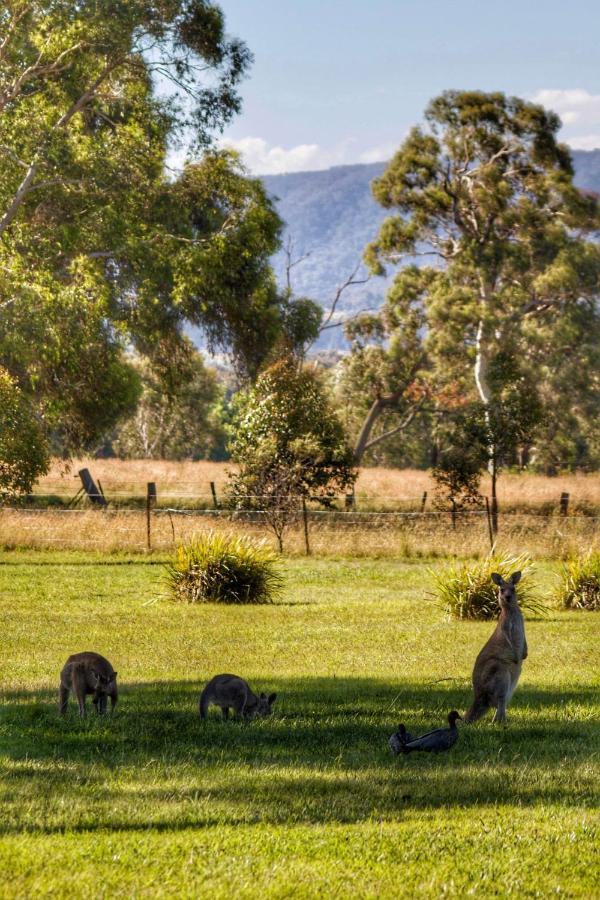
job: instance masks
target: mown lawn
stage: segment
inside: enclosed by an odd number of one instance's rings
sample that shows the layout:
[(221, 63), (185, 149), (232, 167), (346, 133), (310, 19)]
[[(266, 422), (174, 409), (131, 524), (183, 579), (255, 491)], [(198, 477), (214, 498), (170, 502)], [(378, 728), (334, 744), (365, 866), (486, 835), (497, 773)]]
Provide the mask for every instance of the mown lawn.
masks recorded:
[[(416, 730), (442, 723), (450, 707), (466, 708), (473, 658), (491, 630), (491, 624), (449, 622), (428, 595), (431, 580), (424, 562), (301, 560), (285, 561), (287, 587), (283, 603), (255, 608), (176, 605), (162, 598), (164, 575), (160, 565), (70, 555), (0, 554), (0, 767), (0, 897), (347, 897), (532, 896), (600, 897), (600, 615), (550, 610), (546, 619), (527, 622), (529, 653), (506, 730), (486, 723), (463, 730), (458, 744), (448, 755), (393, 758), (386, 739), (400, 719)], [(119, 672), (121, 699), (115, 717), (79, 721), (74, 710), (62, 721), (55, 708), (58, 672), (69, 653), (88, 648), (105, 654)], [(222, 670), (243, 674), (254, 687), (279, 691), (274, 718), (250, 724), (222, 723), (216, 711), (206, 725), (197, 719), (197, 698), (203, 681)], [(543, 591), (552, 585), (551, 567), (541, 563), (537, 571)]]

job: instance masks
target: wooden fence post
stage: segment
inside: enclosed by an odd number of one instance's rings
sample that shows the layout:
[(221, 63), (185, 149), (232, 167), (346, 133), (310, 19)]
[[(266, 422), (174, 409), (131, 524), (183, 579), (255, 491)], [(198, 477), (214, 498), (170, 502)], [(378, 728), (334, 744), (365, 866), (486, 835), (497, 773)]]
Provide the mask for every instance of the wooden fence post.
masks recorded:
[(419, 512), (424, 513), (426, 505), (428, 494), (429, 493), (425, 490), (422, 497), (421, 504), (421, 508)]
[(151, 509), (155, 506), (157, 497), (156, 483), (152, 482), (147, 482), (146, 509), (146, 519), (147, 541), (147, 548), (150, 552), (152, 548), (151, 541)]
[(570, 495), (568, 492), (562, 492), (560, 498), (560, 513), (563, 517), (568, 515), (568, 510)]
[(219, 509), (219, 505), (216, 491), (215, 482), (211, 481), (210, 484), (211, 491), (213, 500), (213, 504), (215, 509)]
[(307, 556), (310, 555), (309, 533), (308, 524), (308, 518), (305, 498), (303, 496), (302, 501), (303, 522), (306, 554)]

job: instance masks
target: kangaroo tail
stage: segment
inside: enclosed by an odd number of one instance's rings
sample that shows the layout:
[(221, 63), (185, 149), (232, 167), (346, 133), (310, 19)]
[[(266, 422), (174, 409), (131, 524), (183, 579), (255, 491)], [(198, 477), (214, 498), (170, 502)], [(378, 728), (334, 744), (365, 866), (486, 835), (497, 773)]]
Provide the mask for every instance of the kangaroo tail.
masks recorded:
[(206, 719), (207, 718), (209, 703), (209, 697), (208, 693), (205, 688), (200, 695), (199, 704), (199, 714), (202, 719)]
[(480, 719), (488, 710), (490, 708), (490, 704), (485, 697), (478, 697), (476, 696), (471, 706), (465, 714), (463, 721), (468, 724), (473, 723)]

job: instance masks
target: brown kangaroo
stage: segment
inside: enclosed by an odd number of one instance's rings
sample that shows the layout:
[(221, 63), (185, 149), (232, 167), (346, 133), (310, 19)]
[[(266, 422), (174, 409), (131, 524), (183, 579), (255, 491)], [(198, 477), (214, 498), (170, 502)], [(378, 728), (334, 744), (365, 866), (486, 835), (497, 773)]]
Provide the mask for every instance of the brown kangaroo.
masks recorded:
[(246, 681), (238, 676), (227, 674), (220, 674), (211, 679), (201, 693), (199, 700), (199, 714), (202, 719), (207, 719), (209, 705), (214, 704), (221, 708), (224, 720), (229, 718), (229, 709), (233, 708), (235, 717), (239, 719), (250, 719), (260, 716), (268, 716), (272, 714), (272, 706), (278, 696), (275, 692), (267, 696), (263, 693), (256, 697)]
[(477, 721), (491, 707), (496, 709), (493, 722), (506, 722), (506, 709), (519, 680), (523, 661), (527, 658), (528, 652), (523, 617), (518, 603), (515, 588), (521, 577), (521, 572), (515, 572), (507, 582), (497, 573), (493, 573), (491, 579), (498, 587), (500, 614), (496, 629), (478, 655), (474, 666), (472, 678), (474, 693), (473, 703), (465, 715), (464, 722), (469, 723)]
[(61, 714), (66, 713), (70, 691), (72, 690), (78, 702), (80, 716), (85, 716), (86, 695), (92, 694), (95, 708), (97, 713), (101, 714), (106, 712), (107, 704), (107, 697), (111, 697), (111, 709), (114, 710), (118, 700), (118, 692), (116, 680), (117, 675), (109, 661), (99, 654), (87, 651), (72, 655), (67, 660), (60, 674), (59, 707)]

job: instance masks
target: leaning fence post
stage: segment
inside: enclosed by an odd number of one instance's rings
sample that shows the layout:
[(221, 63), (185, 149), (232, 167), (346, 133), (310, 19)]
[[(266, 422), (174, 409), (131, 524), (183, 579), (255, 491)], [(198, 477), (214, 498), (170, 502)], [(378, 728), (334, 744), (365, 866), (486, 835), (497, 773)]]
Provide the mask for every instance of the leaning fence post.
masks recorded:
[(568, 515), (568, 510), (570, 495), (568, 492), (562, 492), (560, 498), (560, 513), (563, 517)]
[(489, 537), (491, 550), (493, 551), (494, 547), (494, 543), (492, 522), (490, 508), (489, 500), (487, 496), (485, 496), (486, 513), (487, 519)]
[(424, 513), (426, 505), (428, 494), (427, 490), (424, 490), (421, 502), (421, 508), (419, 512)]
[(306, 553), (307, 556), (310, 555), (309, 532), (308, 527), (308, 518), (305, 498), (303, 496), (302, 501), (303, 523), (304, 529), (304, 533)]
[(210, 484), (211, 491), (213, 500), (213, 504), (215, 509), (219, 509), (219, 505), (216, 491), (215, 482), (211, 481)]
[(146, 507), (146, 520), (147, 542), (147, 549), (151, 551), (151, 511), (155, 504), (157, 498), (156, 483), (152, 482), (147, 482)]

